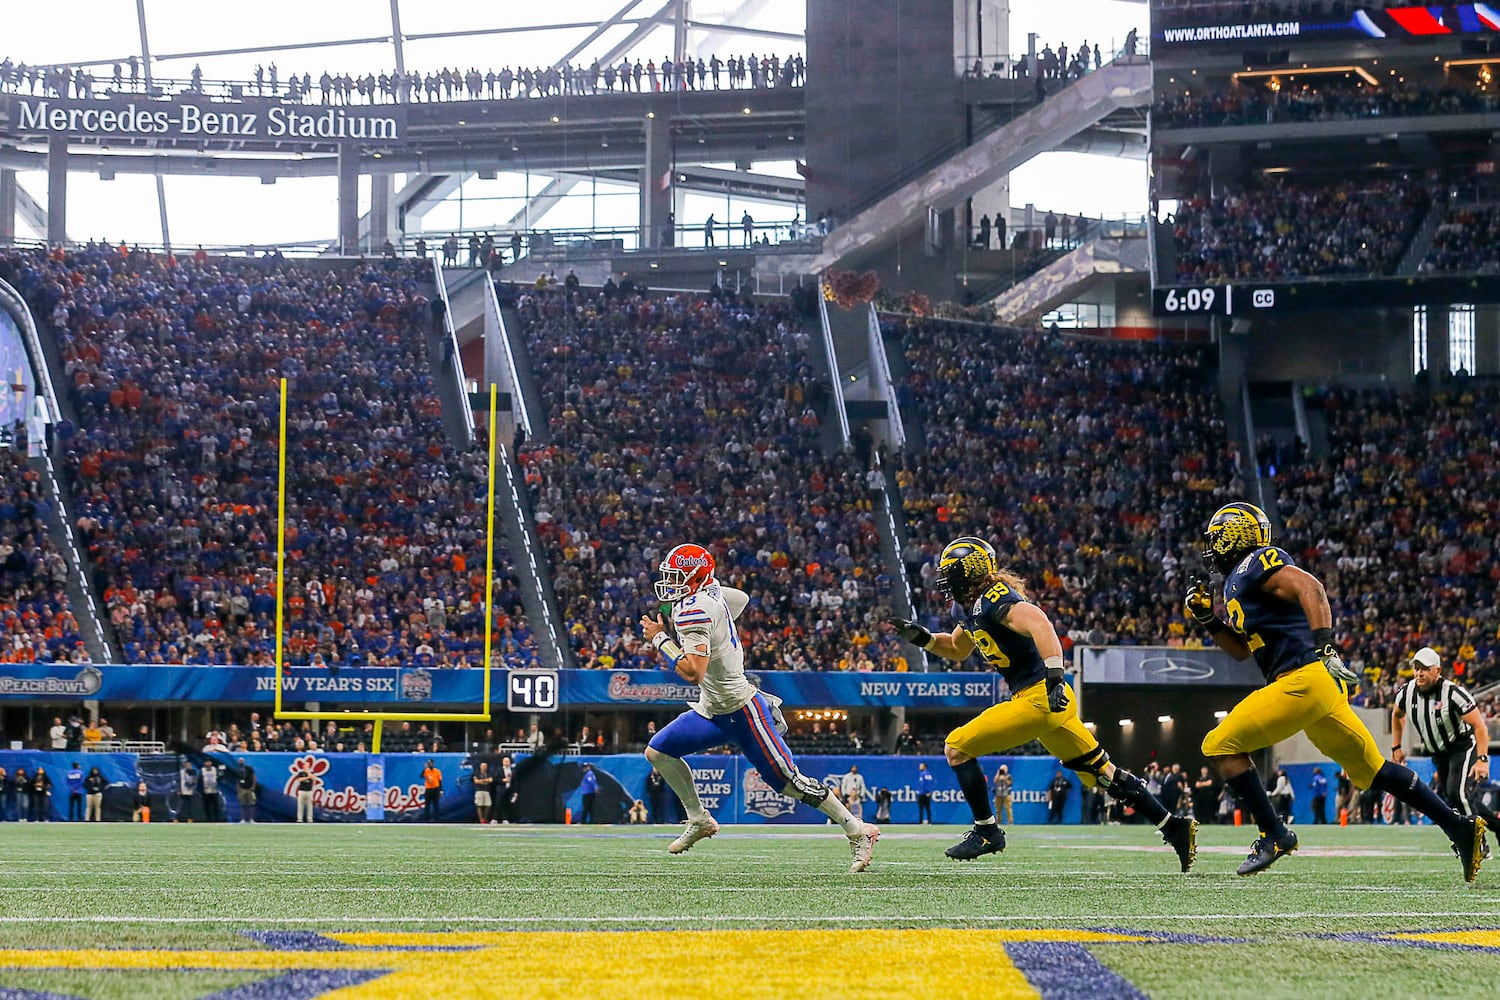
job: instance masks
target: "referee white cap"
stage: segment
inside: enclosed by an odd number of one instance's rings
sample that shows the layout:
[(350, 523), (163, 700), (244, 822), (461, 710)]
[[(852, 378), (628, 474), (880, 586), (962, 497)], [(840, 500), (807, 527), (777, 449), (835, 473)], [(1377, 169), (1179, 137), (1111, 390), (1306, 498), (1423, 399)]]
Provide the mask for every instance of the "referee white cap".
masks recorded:
[(1411, 657), (1411, 662), (1419, 666), (1430, 668), (1440, 668), (1442, 662), (1439, 655), (1431, 646), (1424, 646)]

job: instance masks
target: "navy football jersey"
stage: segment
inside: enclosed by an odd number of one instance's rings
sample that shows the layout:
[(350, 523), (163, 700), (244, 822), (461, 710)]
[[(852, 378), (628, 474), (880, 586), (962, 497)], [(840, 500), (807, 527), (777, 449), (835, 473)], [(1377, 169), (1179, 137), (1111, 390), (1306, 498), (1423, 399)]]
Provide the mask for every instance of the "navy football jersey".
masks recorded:
[(1225, 579), (1223, 595), (1231, 628), (1246, 642), (1265, 678), (1269, 682), (1282, 674), (1319, 660), (1306, 614), (1299, 603), (1285, 601), (1264, 591), (1261, 585), (1281, 568), (1294, 565), (1292, 558), (1282, 549), (1272, 546), (1257, 549), (1245, 557)]
[(1046, 678), (1046, 673), (1043, 660), (1033, 640), (1007, 627), (1002, 623), (1012, 605), (1026, 602), (1022, 596), (1003, 582), (996, 582), (962, 614), (964, 627), (989, 665), (1001, 673), (1013, 693)]

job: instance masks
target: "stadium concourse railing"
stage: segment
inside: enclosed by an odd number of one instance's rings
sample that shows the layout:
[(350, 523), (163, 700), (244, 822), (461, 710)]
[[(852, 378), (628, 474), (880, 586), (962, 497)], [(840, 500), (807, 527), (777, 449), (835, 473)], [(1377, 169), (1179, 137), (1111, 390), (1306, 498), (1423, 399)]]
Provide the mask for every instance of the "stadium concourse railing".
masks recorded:
[[(467, 403), (469, 398), (461, 354), (453, 318), (453, 311), (440, 260), (434, 255), (433, 262), (434, 286), (443, 306), (444, 332), (447, 338), (445, 375), (455, 383), (456, 388), (453, 394), (456, 399)], [(471, 446), (475, 439), (475, 425), (472, 405), (461, 405), (460, 409), (465, 436), (460, 444), (465, 448)]]
[(841, 442), (844, 449), (851, 448), (851, 433), (843, 387), (843, 381), (840, 375), (837, 351), (832, 330), (828, 308), (828, 286), (820, 280), (818, 288), (818, 303), (820, 322), (820, 334), (830, 369), (833, 404), (838, 416)]

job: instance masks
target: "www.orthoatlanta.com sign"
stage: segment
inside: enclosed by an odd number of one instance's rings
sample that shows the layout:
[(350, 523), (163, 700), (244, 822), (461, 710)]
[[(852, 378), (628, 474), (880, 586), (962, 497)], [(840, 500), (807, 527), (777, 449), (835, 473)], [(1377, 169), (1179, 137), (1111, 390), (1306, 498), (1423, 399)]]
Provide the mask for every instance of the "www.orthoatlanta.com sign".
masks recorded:
[(42, 134), (84, 138), (168, 138), (263, 140), (314, 142), (347, 140), (397, 143), (404, 138), (404, 113), (396, 108), (369, 112), (321, 107), (207, 105), (185, 102), (73, 102), (17, 97), (11, 101), (9, 130), (20, 135)]

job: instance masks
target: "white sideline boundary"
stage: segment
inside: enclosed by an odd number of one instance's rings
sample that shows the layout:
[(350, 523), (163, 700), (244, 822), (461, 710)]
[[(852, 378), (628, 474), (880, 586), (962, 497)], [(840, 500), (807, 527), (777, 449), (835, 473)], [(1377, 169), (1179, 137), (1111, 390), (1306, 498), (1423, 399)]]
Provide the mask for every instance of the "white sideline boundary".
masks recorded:
[(1293, 920), (1326, 919), (1420, 919), (1460, 917), (1472, 921), (1481, 917), (1474, 910), (1452, 911), (1419, 911), (1407, 909), (1396, 911), (1321, 911), (1207, 914), (1097, 914), (1060, 917), (1052, 914), (997, 915), (839, 916), (815, 917), (793, 916), (725, 917), (698, 914), (601, 917), (570, 917), (466, 915), (414, 917), (363, 917), (329, 918), (218, 916), (181, 917), (110, 915), (50, 916), (0, 915), (0, 924), (157, 924), (166, 925), (219, 924), (249, 927), (268, 924), (310, 926), (434, 924), (555, 925), (564, 930), (569, 924), (608, 925), (653, 924), (641, 930), (662, 930), (664, 925), (683, 924), (732, 925), (741, 930), (748, 924), (797, 924), (812, 927), (822, 924), (930, 924), (946, 926), (987, 923), (1003, 924), (1032, 923), (1040, 927), (1083, 923), (1117, 925), (1121, 922)]

